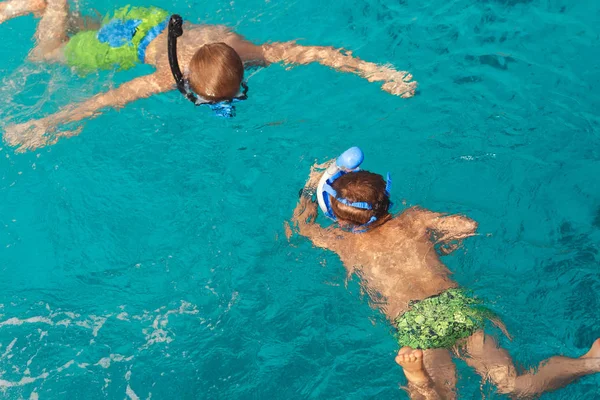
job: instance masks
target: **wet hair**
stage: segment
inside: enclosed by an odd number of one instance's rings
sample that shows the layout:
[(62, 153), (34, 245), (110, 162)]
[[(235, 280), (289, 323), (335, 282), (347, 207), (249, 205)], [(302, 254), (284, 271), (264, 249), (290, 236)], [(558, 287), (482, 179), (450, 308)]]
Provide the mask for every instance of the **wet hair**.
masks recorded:
[(226, 100), (230, 100), (238, 94), (244, 73), (244, 67), (241, 59), (237, 52), (225, 43), (211, 43), (203, 46), (196, 51), (189, 64), (189, 73), (188, 80), (193, 91), (204, 98), (208, 100), (217, 102)]
[(390, 200), (385, 190), (386, 186), (386, 182), (382, 176), (366, 171), (359, 171), (343, 175), (334, 181), (331, 186), (337, 193), (337, 198), (344, 198), (352, 202), (367, 202), (372, 206), (372, 210), (360, 209), (343, 204), (337, 201), (330, 196), (330, 202), (334, 213), (337, 218), (359, 225), (366, 224), (374, 216), (381, 221), (388, 213), (388, 209), (390, 205)]

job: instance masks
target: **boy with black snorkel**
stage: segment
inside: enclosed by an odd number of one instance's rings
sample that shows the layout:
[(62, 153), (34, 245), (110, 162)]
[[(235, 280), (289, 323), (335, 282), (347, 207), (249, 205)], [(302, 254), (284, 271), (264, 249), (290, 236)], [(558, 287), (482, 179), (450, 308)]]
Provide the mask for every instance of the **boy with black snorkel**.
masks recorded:
[[(500, 392), (517, 397), (529, 397), (560, 388), (580, 377), (600, 371), (600, 339), (596, 340), (587, 354), (579, 358), (556, 356), (542, 362), (535, 372), (518, 373), (507, 351), (499, 347), (495, 339), (484, 333), (485, 322), (490, 321), (506, 332), (498, 318), (477, 299), (450, 278), (450, 272), (440, 259), (434, 246), (441, 245), (445, 255), (453, 251), (461, 241), (475, 234), (478, 223), (462, 215), (446, 215), (416, 207), (410, 208), (398, 215), (390, 214), (390, 178), (359, 170), (363, 155), (359, 148), (351, 148), (329, 164), (313, 166), (293, 216), (295, 231), (310, 239), (314, 245), (334, 252), (339, 256), (349, 275), (356, 274), (361, 278), (361, 284), (376, 305), (397, 329), (397, 338), (400, 348), (395, 360), (403, 369), (409, 383), (408, 388), (412, 399), (455, 399), (456, 371), (451, 352), (462, 358), (485, 379), (489, 379)], [(315, 223), (319, 206), (326, 216), (338, 224), (325, 229)]]
[[(177, 88), (196, 105), (207, 104), (220, 116), (229, 117), (234, 116), (233, 102), (246, 99), (247, 86), (244, 81), (244, 66), (267, 66), (272, 63), (305, 64), (316, 62), (343, 72), (352, 72), (370, 81), (381, 81), (383, 90), (398, 96), (409, 97), (414, 96), (416, 84), (408, 73), (361, 60), (333, 47), (302, 46), (292, 42), (255, 45), (223, 26), (183, 24), (181, 18), (156, 7), (123, 7), (104, 19), (99, 30), (84, 30), (68, 38), (67, 27), (70, 18), (67, 0), (11, 0), (0, 3), (0, 23), (15, 17), (32, 13), (42, 15), (36, 34), (37, 44), (29, 56), (32, 60), (65, 63), (81, 73), (104, 69), (127, 69), (141, 63), (150, 64), (156, 68), (155, 73), (134, 79), (113, 90), (95, 96), (84, 102), (68, 106), (59, 112), (41, 119), (6, 127), (5, 140), (19, 151), (32, 150), (54, 142), (60, 137), (71, 136), (79, 132), (61, 132), (57, 130), (63, 124), (97, 116), (100, 110), (108, 107), (119, 108), (132, 101)], [(182, 74), (179, 64), (186, 67)]]

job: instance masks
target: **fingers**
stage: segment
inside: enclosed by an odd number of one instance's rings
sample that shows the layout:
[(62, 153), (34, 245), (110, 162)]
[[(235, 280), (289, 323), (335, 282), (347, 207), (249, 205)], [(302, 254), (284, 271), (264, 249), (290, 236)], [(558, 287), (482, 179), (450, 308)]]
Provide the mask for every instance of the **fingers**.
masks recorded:
[(417, 86), (417, 82), (409, 82), (399, 81), (401, 82), (395, 81), (389, 81), (382, 85), (382, 89), (387, 92), (391, 94), (399, 96), (403, 98), (408, 98), (414, 96)]
[(52, 130), (40, 120), (34, 121), (16, 125), (12, 125), (6, 128), (4, 135), (4, 139), (11, 147), (17, 147), (14, 152), (22, 153), (28, 150), (33, 150), (45, 146), (50, 138), (46, 135)]
[(311, 167), (311, 170), (325, 170), (336, 160), (332, 159), (320, 164), (316, 163)]

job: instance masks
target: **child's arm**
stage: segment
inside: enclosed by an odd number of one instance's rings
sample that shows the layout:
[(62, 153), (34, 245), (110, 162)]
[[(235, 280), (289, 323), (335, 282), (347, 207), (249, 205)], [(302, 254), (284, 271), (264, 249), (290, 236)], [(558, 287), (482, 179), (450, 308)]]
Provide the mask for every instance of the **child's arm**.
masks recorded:
[(95, 96), (84, 102), (67, 106), (63, 110), (42, 119), (34, 120), (22, 124), (7, 126), (4, 137), (10, 146), (19, 146), (18, 151), (32, 150), (53, 143), (61, 136), (73, 136), (79, 131), (61, 132), (51, 135), (60, 125), (81, 120), (87, 118), (93, 118), (100, 114), (100, 110), (108, 107), (119, 108), (132, 101), (170, 90), (172, 86), (172, 80), (162, 80), (157, 73), (137, 78), (123, 84), (117, 88)]
[(316, 190), (320, 178), (323, 172), (318, 170), (324, 167), (326, 164), (313, 166), (311, 169), (311, 173), (307, 182), (301, 192), (300, 199), (294, 211), (292, 221), (299, 234), (310, 239), (315, 246), (332, 250), (336, 239), (335, 235), (329, 229), (325, 229), (314, 222), (318, 214), (318, 205), (312, 198)]
[(455, 240), (461, 240), (475, 235), (478, 226), (477, 222), (463, 215), (449, 215), (418, 208), (414, 210), (417, 214), (418, 219), (422, 222), (423, 226), (426, 230), (433, 231), (435, 235), (436, 242), (440, 243), (445, 242), (449, 242)]
[(314, 62), (333, 68), (339, 71), (355, 73), (371, 82), (378, 81), (384, 81), (382, 89), (392, 94), (406, 98), (413, 97), (418, 82), (411, 81), (412, 77), (408, 72), (397, 71), (390, 67), (377, 65), (352, 56), (350, 52), (345, 51), (331, 47), (315, 46), (301, 46), (292, 41), (283, 43), (263, 44), (263, 53), (265, 61), (269, 63), (281, 62), (287, 64), (308, 64)]

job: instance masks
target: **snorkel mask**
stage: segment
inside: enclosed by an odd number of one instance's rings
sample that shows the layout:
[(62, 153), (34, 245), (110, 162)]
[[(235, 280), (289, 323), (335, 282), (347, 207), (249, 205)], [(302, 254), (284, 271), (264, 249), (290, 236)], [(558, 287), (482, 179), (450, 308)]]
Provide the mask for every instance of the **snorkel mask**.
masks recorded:
[[(338, 221), (331, 206), (330, 197), (341, 203), (350, 207), (368, 210), (372, 210), (373, 206), (366, 202), (353, 202), (347, 199), (339, 197), (332, 185), (334, 181), (345, 174), (360, 171), (360, 166), (364, 159), (364, 155), (361, 149), (357, 147), (352, 147), (340, 155), (327, 169), (321, 178), (317, 187), (317, 200), (320, 208), (326, 217), (334, 221)], [(353, 232), (365, 232), (370, 225), (377, 221), (377, 217), (373, 216), (368, 222), (355, 228)], [(385, 192), (389, 199), (392, 182), (389, 171), (387, 174)], [(390, 201), (388, 210), (394, 205)]]
[(248, 85), (244, 82), (241, 83), (242, 91), (235, 97), (231, 100), (218, 102), (207, 100), (196, 94), (192, 91), (187, 80), (183, 76), (178, 63), (177, 52), (177, 38), (183, 35), (182, 20), (181, 16), (175, 14), (170, 17), (168, 28), (168, 58), (172, 73), (177, 85), (178, 90), (189, 100), (197, 106), (202, 105), (208, 105), (214, 111), (217, 116), (228, 118), (235, 116), (235, 107), (233, 103), (247, 99)]

